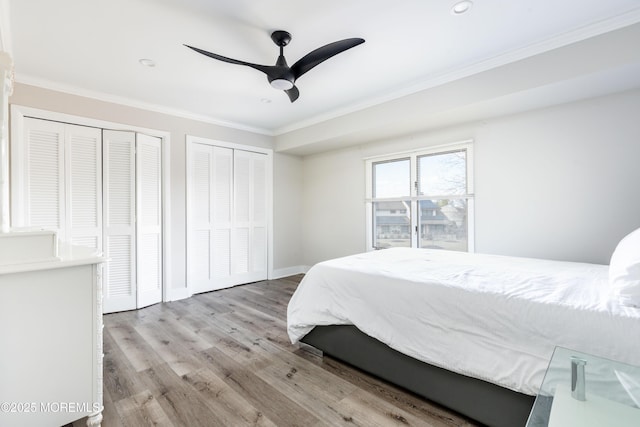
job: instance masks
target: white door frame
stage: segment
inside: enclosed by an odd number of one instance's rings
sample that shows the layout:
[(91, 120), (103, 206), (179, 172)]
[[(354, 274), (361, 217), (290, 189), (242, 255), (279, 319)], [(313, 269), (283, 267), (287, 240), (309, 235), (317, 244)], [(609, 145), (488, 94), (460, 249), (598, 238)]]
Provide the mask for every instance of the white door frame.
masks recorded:
[[(23, 154), (20, 149), (24, 134), (24, 118), (29, 117), (78, 125), (105, 129), (130, 131), (142, 133), (161, 138), (162, 142), (162, 206), (163, 226), (162, 230), (163, 236), (163, 259), (162, 276), (163, 286), (162, 301), (171, 301), (184, 298), (184, 295), (173, 295), (170, 284), (172, 255), (171, 246), (170, 171), (170, 132), (131, 125), (49, 111), (20, 105), (11, 104), (11, 163), (15, 165), (18, 159), (23, 158)], [(11, 200), (11, 220), (13, 226), (15, 218), (21, 218), (20, 208), (23, 204), (22, 196), (25, 192), (13, 191), (15, 184), (21, 182), (19, 170), (11, 169), (11, 183), (12, 189)]]
[(185, 249), (187, 262), (186, 267), (187, 289), (189, 296), (193, 295), (193, 290), (190, 283), (189, 270), (189, 255), (191, 228), (193, 223), (190, 217), (190, 208), (189, 203), (191, 199), (191, 174), (190, 168), (192, 157), (192, 147), (195, 143), (228, 148), (264, 154), (267, 156), (266, 177), (266, 189), (267, 218), (266, 222), (267, 226), (267, 279), (271, 280), (273, 277), (273, 150), (254, 146), (228, 142), (187, 135), (186, 138), (186, 165), (185, 169), (186, 179), (185, 181), (186, 185), (186, 247)]

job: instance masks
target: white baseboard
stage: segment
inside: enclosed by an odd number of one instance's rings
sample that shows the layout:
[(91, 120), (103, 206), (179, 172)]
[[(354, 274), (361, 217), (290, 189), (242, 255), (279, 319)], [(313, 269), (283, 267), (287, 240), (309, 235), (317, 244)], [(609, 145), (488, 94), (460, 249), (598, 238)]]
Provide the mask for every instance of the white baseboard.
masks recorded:
[[(301, 274), (305, 274), (310, 268), (310, 266), (302, 265), (278, 269), (274, 269), (269, 279), (272, 280), (295, 275)], [(171, 288), (167, 289), (164, 301), (166, 302), (182, 300), (193, 296), (186, 287), (182, 288)]]
[(188, 298), (192, 296), (189, 292), (187, 288), (180, 288), (172, 289), (170, 288), (166, 290), (166, 296), (165, 301), (167, 302), (180, 300)]
[(310, 267), (303, 265), (298, 265), (300, 266), (295, 266), (278, 269), (273, 269), (270, 279), (277, 279), (281, 278), (295, 275), (300, 274), (306, 274)]

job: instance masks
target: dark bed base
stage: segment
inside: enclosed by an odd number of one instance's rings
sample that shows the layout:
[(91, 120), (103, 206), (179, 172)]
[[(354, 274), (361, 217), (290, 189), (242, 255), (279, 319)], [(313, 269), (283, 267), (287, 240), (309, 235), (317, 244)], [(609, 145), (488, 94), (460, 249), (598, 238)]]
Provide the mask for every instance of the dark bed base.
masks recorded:
[(348, 325), (338, 326), (317, 326), (300, 341), (312, 346), (329, 355), (352, 365), (489, 426), (498, 427), (517, 427), (525, 425), (535, 397), (526, 395), (477, 379), (461, 375), (417, 360), (392, 349), (379, 341), (363, 333), (354, 326)]

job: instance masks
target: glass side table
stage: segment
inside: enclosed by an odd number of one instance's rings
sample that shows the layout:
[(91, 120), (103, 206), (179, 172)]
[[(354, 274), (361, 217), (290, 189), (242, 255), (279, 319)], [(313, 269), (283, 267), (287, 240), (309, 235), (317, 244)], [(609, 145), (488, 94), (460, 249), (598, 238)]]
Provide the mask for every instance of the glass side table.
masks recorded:
[(556, 346), (529, 418), (526, 427), (601, 427), (605, 426), (616, 427), (640, 427), (640, 367), (633, 366)]

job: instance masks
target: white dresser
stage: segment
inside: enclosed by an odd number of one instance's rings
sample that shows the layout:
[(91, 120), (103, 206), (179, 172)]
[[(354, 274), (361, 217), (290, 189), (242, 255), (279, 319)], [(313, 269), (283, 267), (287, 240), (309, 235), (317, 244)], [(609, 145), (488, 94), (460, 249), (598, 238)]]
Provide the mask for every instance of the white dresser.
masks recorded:
[[(28, 263), (23, 262), (0, 266), (0, 426), (61, 426), (89, 415), (87, 426), (99, 426), (102, 418), (102, 296), (101, 273), (103, 258), (90, 254), (86, 249), (75, 247), (63, 251), (57, 259)], [(21, 232), (0, 236), (0, 242), (15, 238)], [(39, 233), (25, 233), (31, 241)], [(43, 241), (52, 233), (44, 233)]]

